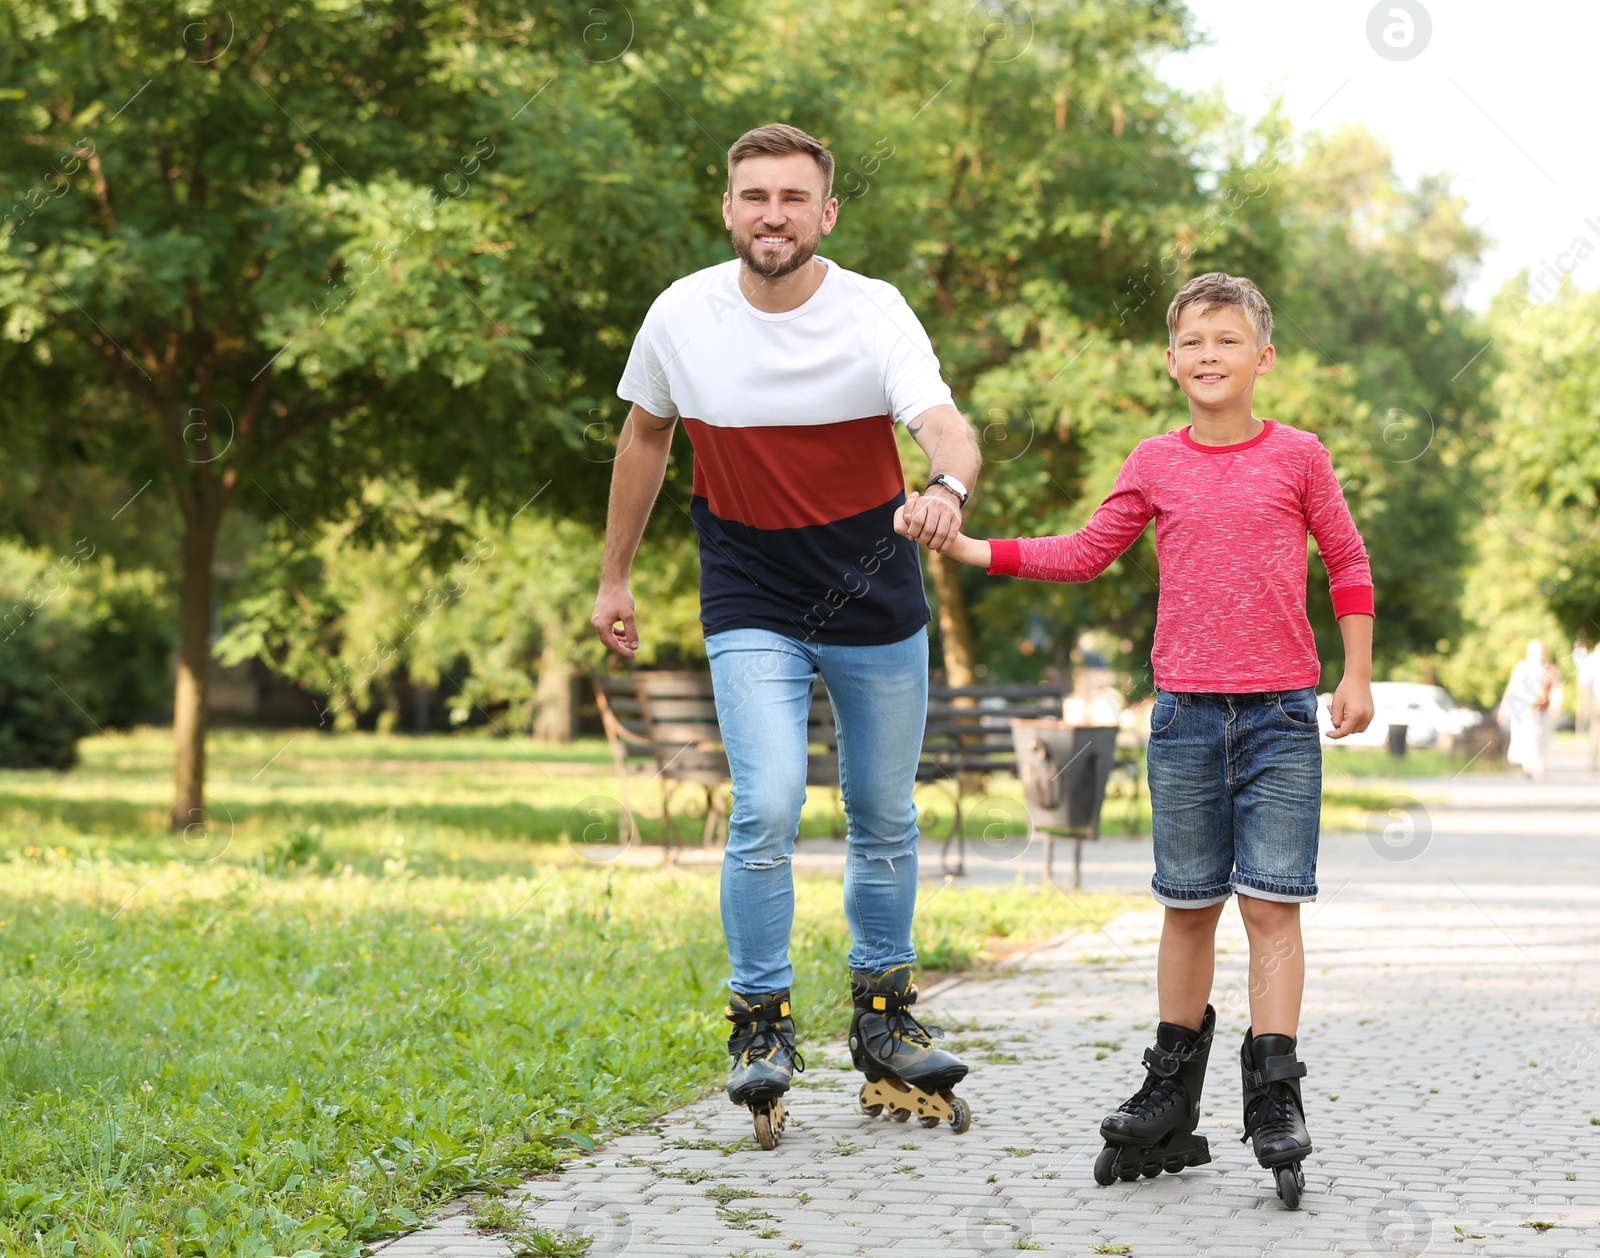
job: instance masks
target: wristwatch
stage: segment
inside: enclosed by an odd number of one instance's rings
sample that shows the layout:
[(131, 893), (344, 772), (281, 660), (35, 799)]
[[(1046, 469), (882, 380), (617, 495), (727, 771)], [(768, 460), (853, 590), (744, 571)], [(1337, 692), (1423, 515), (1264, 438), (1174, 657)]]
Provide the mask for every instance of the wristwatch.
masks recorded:
[(941, 473), (932, 478), (927, 487), (942, 486), (957, 496), (962, 507), (966, 505), (970, 496), (968, 489), (958, 480), (949, 474)]

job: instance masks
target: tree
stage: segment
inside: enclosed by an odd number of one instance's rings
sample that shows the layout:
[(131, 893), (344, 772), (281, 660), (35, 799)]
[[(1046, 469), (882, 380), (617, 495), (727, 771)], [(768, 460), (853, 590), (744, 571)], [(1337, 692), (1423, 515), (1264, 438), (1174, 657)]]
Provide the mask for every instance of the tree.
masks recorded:
[[(603, 495), (603, 464), (582, 459), (583, 440), (640, 301), (644, 256), (671, 261), (695, 235), (681, 223), (682, 152), (670, 136), (657, 142), (645, 76), (617, 72), (585, 5), (379, 0), (355, 14), (337, 0), (238, 4), (201, 18), (180, 2), (108, 2), (88, 10), (12, 0), (1, 5), (0, 168), (11, 190), (0, 250), (0, 315), (8, 380), (19, 380), (22, 407), (6, 412), (6, 440), (35, 452), (56, 478), (84, 465), (117, 470), (126, 489), (169, 494), (181, 514), (174, 828), (203, 822), (207, 693), (217, 534), (234, 504), (302, 531), (346, 510), (375, 475), (409, 475), (421, 489), (455, 488), (508, 514), (546, 486), (549, 506), (583, 511)], [(711, 21), (686, 3), (657, 8), (659, 56), (697, 38)], [(652, 187), (665, 243), (639, 233), (638, 183)], [(46, 440), (64, 413), (73, 415), (69, 444)]]
[(1526, 274), (1507, 282), (1490, 309), (1490, 323), (1495, 423), (1491, 439), (1475, 458), (1474, 557), (1465, 579), (1466, 625), (1440, 675), (1454, 694), (1487, 706), (1498, 701), (1511, 667), (1523, 657), (1529, 638), (1544, 638), (1554, 660), (1562, 658), (1562, 639), (1600, 641), (1600, 378), (1591, 348), (1600, 325), (1600, 299), (1567, 283), (1543, 304), (1530, 304)]
[(1501, 368), (1495, 384), (1501, 422), (1496, 426), (1496, 460), (1507, 480), (1507, 489), (1526, 505), (1522, 513), (1532, 525), (1532, 544), (1540, 559), (1524, 556), (1539, 575), (1542, 595), (1568, 635), (1600, 641), (1600, 369), (1593, 350), (1600, 327), (1600, 296), (1577, 289), (1568, 281), (1551, 301), (1530, 309), (1524, 303), (1502, 300), (1493, 314)]

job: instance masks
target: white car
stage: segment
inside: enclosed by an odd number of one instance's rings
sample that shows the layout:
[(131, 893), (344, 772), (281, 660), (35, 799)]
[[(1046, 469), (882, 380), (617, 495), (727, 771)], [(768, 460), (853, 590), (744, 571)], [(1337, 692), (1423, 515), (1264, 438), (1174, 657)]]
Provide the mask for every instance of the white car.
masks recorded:
[(1382, 747), (1388, 746), (1388, 733), (1390, 724), (1407, 726), (1406, 742), (1408, 747), (1433, 747), (1444, 734), (1454, 739), (1481, 722), (1484, 717), (1477, 710), (1462, 706), (1442, 687), (1420, 683), (1374, 682), (1371, 687), (1376, 711), (1367, 731), (1335, 740), (1327, 738), (1332, 727), (1330, 694), (1318, 695), (1318, 715), (1324, 743), (1328, 745)]

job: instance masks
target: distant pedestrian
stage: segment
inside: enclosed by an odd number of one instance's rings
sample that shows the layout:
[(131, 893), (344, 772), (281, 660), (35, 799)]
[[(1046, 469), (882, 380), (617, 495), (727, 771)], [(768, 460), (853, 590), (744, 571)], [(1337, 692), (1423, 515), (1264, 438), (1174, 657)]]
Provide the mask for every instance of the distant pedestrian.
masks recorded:
[(1572, 659), (1576, 681), (1575, 731), (1580, 734), (1588, 732), (1593, 724), (1595, 703), (1594, 670), (1600, 663), (1586, 639), (1580, 637), (1574, 645)]
[(1525, 775), (1540, 781), (1544, 779), (1553, 738), (1555, 716), (1560, 708), (1562, 695), (1560, 675), (1547, 660), (1542, 640), (1534, 639), (1529, 642), (1525, 657), (1514, 666), (1499, 708), (1499, 722), (1509, 730), (1508, 761), (1523, 768)]
[(1600, 772), (1600, 648), (1594, 648), (1587, 651), (1577, 670), (1577, 681), (1580, 711), (1587, 713), (1587, 729), (1589, 737), (1589, 771), (1593, 773)]

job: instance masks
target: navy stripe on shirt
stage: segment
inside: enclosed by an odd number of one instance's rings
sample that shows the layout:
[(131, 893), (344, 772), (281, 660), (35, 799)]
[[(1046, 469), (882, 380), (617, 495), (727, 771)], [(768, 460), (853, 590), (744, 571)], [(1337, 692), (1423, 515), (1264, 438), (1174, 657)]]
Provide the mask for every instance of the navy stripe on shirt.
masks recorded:
[(801, 640), (840, 645), (880, 645), (903, 640), (923, 627), (931, 618), (916, 544), (894, 532), (893, 515), (906, 498), (903, 490), (882, 505), (827, 523), (794, 528), (759, 528), (714, 516), (706, 498), (696, 495), (691, 499), (691, 515), (701, 539), (701, 620), (706, 636), (736, 628), (762, 628)]

